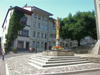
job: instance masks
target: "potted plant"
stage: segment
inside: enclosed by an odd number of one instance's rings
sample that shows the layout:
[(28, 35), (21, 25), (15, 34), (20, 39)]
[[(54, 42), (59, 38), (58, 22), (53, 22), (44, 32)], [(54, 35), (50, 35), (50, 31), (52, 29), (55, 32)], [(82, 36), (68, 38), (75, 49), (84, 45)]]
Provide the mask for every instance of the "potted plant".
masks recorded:
[(17, 48), (13, 48), (12, 52), (13, 51), (15, 53), (17, 53)]

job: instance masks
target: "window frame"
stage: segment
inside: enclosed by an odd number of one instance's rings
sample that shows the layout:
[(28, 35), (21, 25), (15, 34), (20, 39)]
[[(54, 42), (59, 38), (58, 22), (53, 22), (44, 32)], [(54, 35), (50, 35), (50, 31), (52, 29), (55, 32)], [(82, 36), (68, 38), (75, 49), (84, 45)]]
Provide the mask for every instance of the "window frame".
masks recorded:
[[(17, 48), (24, 48), (24, 41), (22, 41), (18, 41), (17, 46)], [(22, 46), (23, 47), (18, 47), (21, 46), (20, 44), (19, 46), (19, 42), (23, 43), (22, 44)]]

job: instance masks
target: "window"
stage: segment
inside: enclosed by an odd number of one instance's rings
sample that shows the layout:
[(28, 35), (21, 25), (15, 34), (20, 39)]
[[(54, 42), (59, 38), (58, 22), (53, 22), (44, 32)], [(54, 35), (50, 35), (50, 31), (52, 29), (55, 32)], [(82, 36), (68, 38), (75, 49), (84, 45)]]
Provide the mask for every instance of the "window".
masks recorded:
[(41, 19), (39, 15), (38, 16), (39, 21)]
[(52, 38), (55, 38), (55, 34), (50, 34), (51, 39)]
[(34, 14), (34, 18), (37, 18), (37, 16), (38, 15)]
[(44, 34), (42, 32), (41, 34), (41, 38), (43, 38)]
[(51, 41), (49, 41), (49, 44), (51, 44)]
[(28, 24), (27, 23), (27, 17), (24, 16), (23, 19), (22, 17), (20, 23), (24, 25)]
[(28, 31), (24, 30), (23, 29), (23, 34), (24, 36), (28, 36)]
[(47, 24), (45, 27), (45, 30), (47, 30)]
[(44, 25), (42, 23), (41, 28), (44, 29)]
[(50, 37), (53, 38), (53, 34), (50, 34)]
[(57, 35), (53, 34), (53, 38), (56, 38), (56, 36)]
[(5, 29), (6, 31), (6, 27), (5, 25)]
[(38, 39), (40, 36), (40, 32), (38, 32), (37, 35)]
[(6, 22), (7, 24), (7, 20), (6, 18)]
[(5, 29), (3, 26), (3, 33)]
[(41, 48), (43, 48), (43, 42), (41, 42)]
[(33, 37), (35, 37), (36, 33), (36, 31), (33, 31)]
[(33, 25), (33, 27), (36, 27), (36, 22), (34, 22)]
[(23, 48), (24, 44), (24, 42), (22, 41), (18, 41), (18, 48)]
[(47, 34), (45, 34), (45, 40), (47, 38)]
[(18, 35), (23, 36), (29, 36), (29, 30), (20, 30), (22, 31), (18, 31)]
[(38, 23), (38, 28), (40, 28), (40, 23)]
[(46, 20), (48, 18), (45, 18), (45, 22)]
[(53, 30), (55, 30), (55, 26), (53, 26)]
[(18, 35), (22, 35), (22, 31), (18, 31)]
[(10, 18), (12, 16), (12, 12), (10, 12)]
[(33, 41), (33, 46), (35, 49), (35, 41)]
[(39, 42), (37, 42), (37, 46), (39, 49)]
[(42, 17), (42, 21), (44, 21), (44, 17)]

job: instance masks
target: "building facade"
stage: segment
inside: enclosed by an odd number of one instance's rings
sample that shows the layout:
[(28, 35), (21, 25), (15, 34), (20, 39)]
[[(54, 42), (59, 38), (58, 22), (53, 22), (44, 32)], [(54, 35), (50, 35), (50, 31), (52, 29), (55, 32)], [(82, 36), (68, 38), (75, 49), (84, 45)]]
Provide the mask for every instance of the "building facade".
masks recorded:
[[(1, 45), (3, 49), (4, 52), (4, 46), (5, 40), (6, 42), (5, 35), (6, 35), (8, 31), (9, 21), (13, 13), (14, 8), (15, 8), (19, 11), (24, 12), (25, 17), (24, 18), (25, 21), (23, 22), (22, 20), (22, 23), (26, 23), (25, 24), (24, 30), (23, 28), (22, 30), (18, 32), (18, 38), (12, 43), (12, 47), (10, 48), (14, 48), (14, 47), (18, 49), (19, 50), (30, 50), (28, 49), (32, 46), (36, 51), (51, 50), (52, 47), (55, 46), (56, 42), (55, 31), (56, 31), (55, 29), (55, 25), (54, 21), (56, 21), (52, 18), (50, 17), (54, 15), (50, 13), (34, 6), (25, 6), (22, 8), (15, 6), (17, 7), (11, 7), (9, 8), (5, 18), (4, 22), (2, 26), (3, 30), (3, 35), (1, 39), (2, 39), (2, 45)], [(62, 47), (63, 46), (64, 48), (68, 48), (70, 45), (69, 39), (63, 40), (61, 38), (60, 42)]]

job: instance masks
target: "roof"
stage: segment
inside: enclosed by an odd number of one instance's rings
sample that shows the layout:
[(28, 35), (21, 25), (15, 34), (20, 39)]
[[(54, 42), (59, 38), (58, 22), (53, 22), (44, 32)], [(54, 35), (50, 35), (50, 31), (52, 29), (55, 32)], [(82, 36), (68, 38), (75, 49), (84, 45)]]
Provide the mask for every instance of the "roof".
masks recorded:
[(57, 20), (51, 17), (49, 17), (49, 19), (54, 21)]
[(6, 16), (3, 23), (2, 28), (3, 28), (5, 22), (8, 15), (9, 11), (13, 9), (17, 9), (19, 11), (29, 15), (32, 15), (33, 12), (26, 10), (17, 6), (13, 7), (12, 7), (8, 9)]
[(46, 14), (50, 16), (54, 15), (50, 13), (37, 7), (35, 6), (25, 6), (22, 8), (27, 7), (28, 7), (32, 9), (31, 11), (34, 10), (38, 10), (45, 13)]
[(16, 6), (17, 7), (13, 7), (16, 9), (17, 9), (17, 10), (29, 15), (32, 15), (33, 12), (27, 10)]

